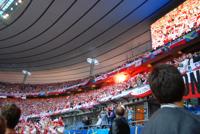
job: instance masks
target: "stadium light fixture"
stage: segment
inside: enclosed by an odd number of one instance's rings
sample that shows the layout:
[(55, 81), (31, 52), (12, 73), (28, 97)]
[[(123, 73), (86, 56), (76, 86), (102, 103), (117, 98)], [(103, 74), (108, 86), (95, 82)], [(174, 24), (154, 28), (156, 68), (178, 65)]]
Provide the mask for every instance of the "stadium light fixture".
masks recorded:
[(99, 61), (95, 58), (87, 58), (87, 62), (90, 64), (99, 65)]
[(90, 76), (93, 76), (94, 68), (95, 65), (99, 65), (99, 61), (95, 58), (87, 58), (87, 61), (90, 65)]
[(23, 0), (0, 0), (0, 18), (5, 19), (7, 19), (10, 15), (12, 11), (13, 13), (13, 11), (18, 5), (23, 3)]
[(32, 73), (26, 70), (22, 70), (22, 72), (25, 76), (26, 75), (30, 76), (31, 74)]
[(22, 0), (18, 0), (18, 3), (22, 3)]
[(9, 14), (5, 13), (7, 14), (2, 15), (3, 20), (4, 19), (7, 19), (9, 16)]
[(29, 77), (27, 76), (31, 76), (31, 72), (30, 72), (26, 70), (22, 70), (22, 74), (24, 75), (23, 82), (24, 83), (25, 83), (27, 78)]

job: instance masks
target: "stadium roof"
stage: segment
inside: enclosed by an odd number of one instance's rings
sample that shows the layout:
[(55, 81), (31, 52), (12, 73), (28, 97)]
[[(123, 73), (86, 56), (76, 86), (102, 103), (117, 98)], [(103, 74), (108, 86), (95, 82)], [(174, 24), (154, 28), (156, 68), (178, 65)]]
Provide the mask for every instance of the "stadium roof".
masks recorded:
[(84, 78), (89, 76), (90, 66), (85, 60), (89, 57), (97, 58), (100, 64), (95, 67), (95, 73), (99, 73), (107, 71), (120, 65), (127, 61), (130, 57), (138, 55), (151, 49), (151, 44), (149, 26), (155, 19), (166, 13), (184, 1), (158, 0), (23, 0), (17, 9), (12, 12), (8, 12), (10, 16), (6, 19), (1, 18), (0, 23), (0, 81), (18, 83), (22, 82), (23, 78), (21, 71), (24, 69), (29, 71), (33, 74), (27, 79), (27, 83), (50, 83), (74, 80)]

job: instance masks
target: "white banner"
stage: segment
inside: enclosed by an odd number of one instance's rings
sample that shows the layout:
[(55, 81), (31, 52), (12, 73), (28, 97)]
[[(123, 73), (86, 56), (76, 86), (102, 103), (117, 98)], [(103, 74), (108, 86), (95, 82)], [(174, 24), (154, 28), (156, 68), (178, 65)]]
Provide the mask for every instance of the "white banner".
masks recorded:
[(148, 85), (144, 85), (144, 86), (136, 88), (133, 89), (131, 93), (131, 95), (135, 96), (139, 96), (144, 94), (150, 91), (151, 91), (150, 88), (150, 86)]

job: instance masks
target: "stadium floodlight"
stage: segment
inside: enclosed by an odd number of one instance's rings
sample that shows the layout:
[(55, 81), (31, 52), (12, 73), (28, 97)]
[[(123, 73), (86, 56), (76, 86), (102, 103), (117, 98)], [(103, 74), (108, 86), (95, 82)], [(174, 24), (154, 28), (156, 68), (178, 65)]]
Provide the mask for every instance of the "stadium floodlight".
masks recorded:
[(30, 76), (32, 74), (29, 72), (26, 73)]
[(30, 76), (31, 74), (32, 73), (26, 70), (22, 70), (22, 72), (25, 76), (26, 75)]
[(0, 0), (0, 20), (1, 18), (5, 20), (9, 18), (7, 17), (9, 17), (11, 12), (13, 12), (13, 11), (18, 5), (23, 3), (23, 0)]
[(22, 70), (22, 73), (25, 74), (26, 74), (27, 71), (26, 70)]
[(5, 13), (7, 14), (2, 15), (3, 20), (4, 19), (7, 19), (9, 16), (9, 14)]
[(22, 3), (22, 0), (18, 0), (18, 3)]
[(99, 61), (95, 58), (87, 58), (87, 62), (90, 64), (99, 65)]
[(90, 76), (93, 76), (94, 68), (95, 65), (99, 65), (99, 61), (95, 58), (87, 58), (87, 61), (90, 65)]
[(25, 82), (27, 78), (27, 77), (31, 75), (31, 72), (30, 72), (26, 70), (22, 70), (23, 75), (24, 73), (23, 83), (25, 83)]

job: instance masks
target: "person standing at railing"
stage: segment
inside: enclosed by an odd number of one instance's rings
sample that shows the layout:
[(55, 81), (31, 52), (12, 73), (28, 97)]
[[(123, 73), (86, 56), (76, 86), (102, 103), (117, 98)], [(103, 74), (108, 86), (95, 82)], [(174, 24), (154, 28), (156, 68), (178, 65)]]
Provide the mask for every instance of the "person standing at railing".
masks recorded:
[(85, 129), (88, 129), (89, 125), (91, 125), (91, 119), (87, 116), (85, 116), (82, 121), (83, 125), (84, 130)]
[(108, 113), (104, 107), (102, 110), (102, 112), (101, 110), (99, 117), (100, 115), (101, 121), (101, 127), (104, 128), (108, 125)]
[(183, 108), (183, 106), (182, 99), (185, 91), (185, 87), (183, 79), (181, 75), (181, 74), (176, 67), (172, 65), (162, 64), (153, 68), (153, 69), (150, 76), (148, 82), (149, 80), (150, 87), (153, 93), (153, 96), (160, 102), (161, 106), (161, 108), (153, 114), (149, 120), (145, 125), (143, 130), (143, 134), (200, 134), (200, 117), (194, 115), (188, 111)]
[(127, 115), (128, 123), (131, 124), (133, 120), (133, 111), (132, 107), (127, 107)]
[(110, 130), (109, 134), (130, 134), (130, 128), (126, 119), (124, 116), (125, 114), (125, 107), (123, 105), (119, 105), (118, 107), (117, 105), (116, 112), (116, 117), (113, 122)]
[(112, 106), (108, 108), (108, 124), (111, 125), (112, 125), (112, 123), (116, 116), (115, 113), (115, 108), (116, 107)]
[(100, 116), (101, 115), (98, 115), (98, 119), (96, 125), (98, 128), (101, 124), (102, 120)]

